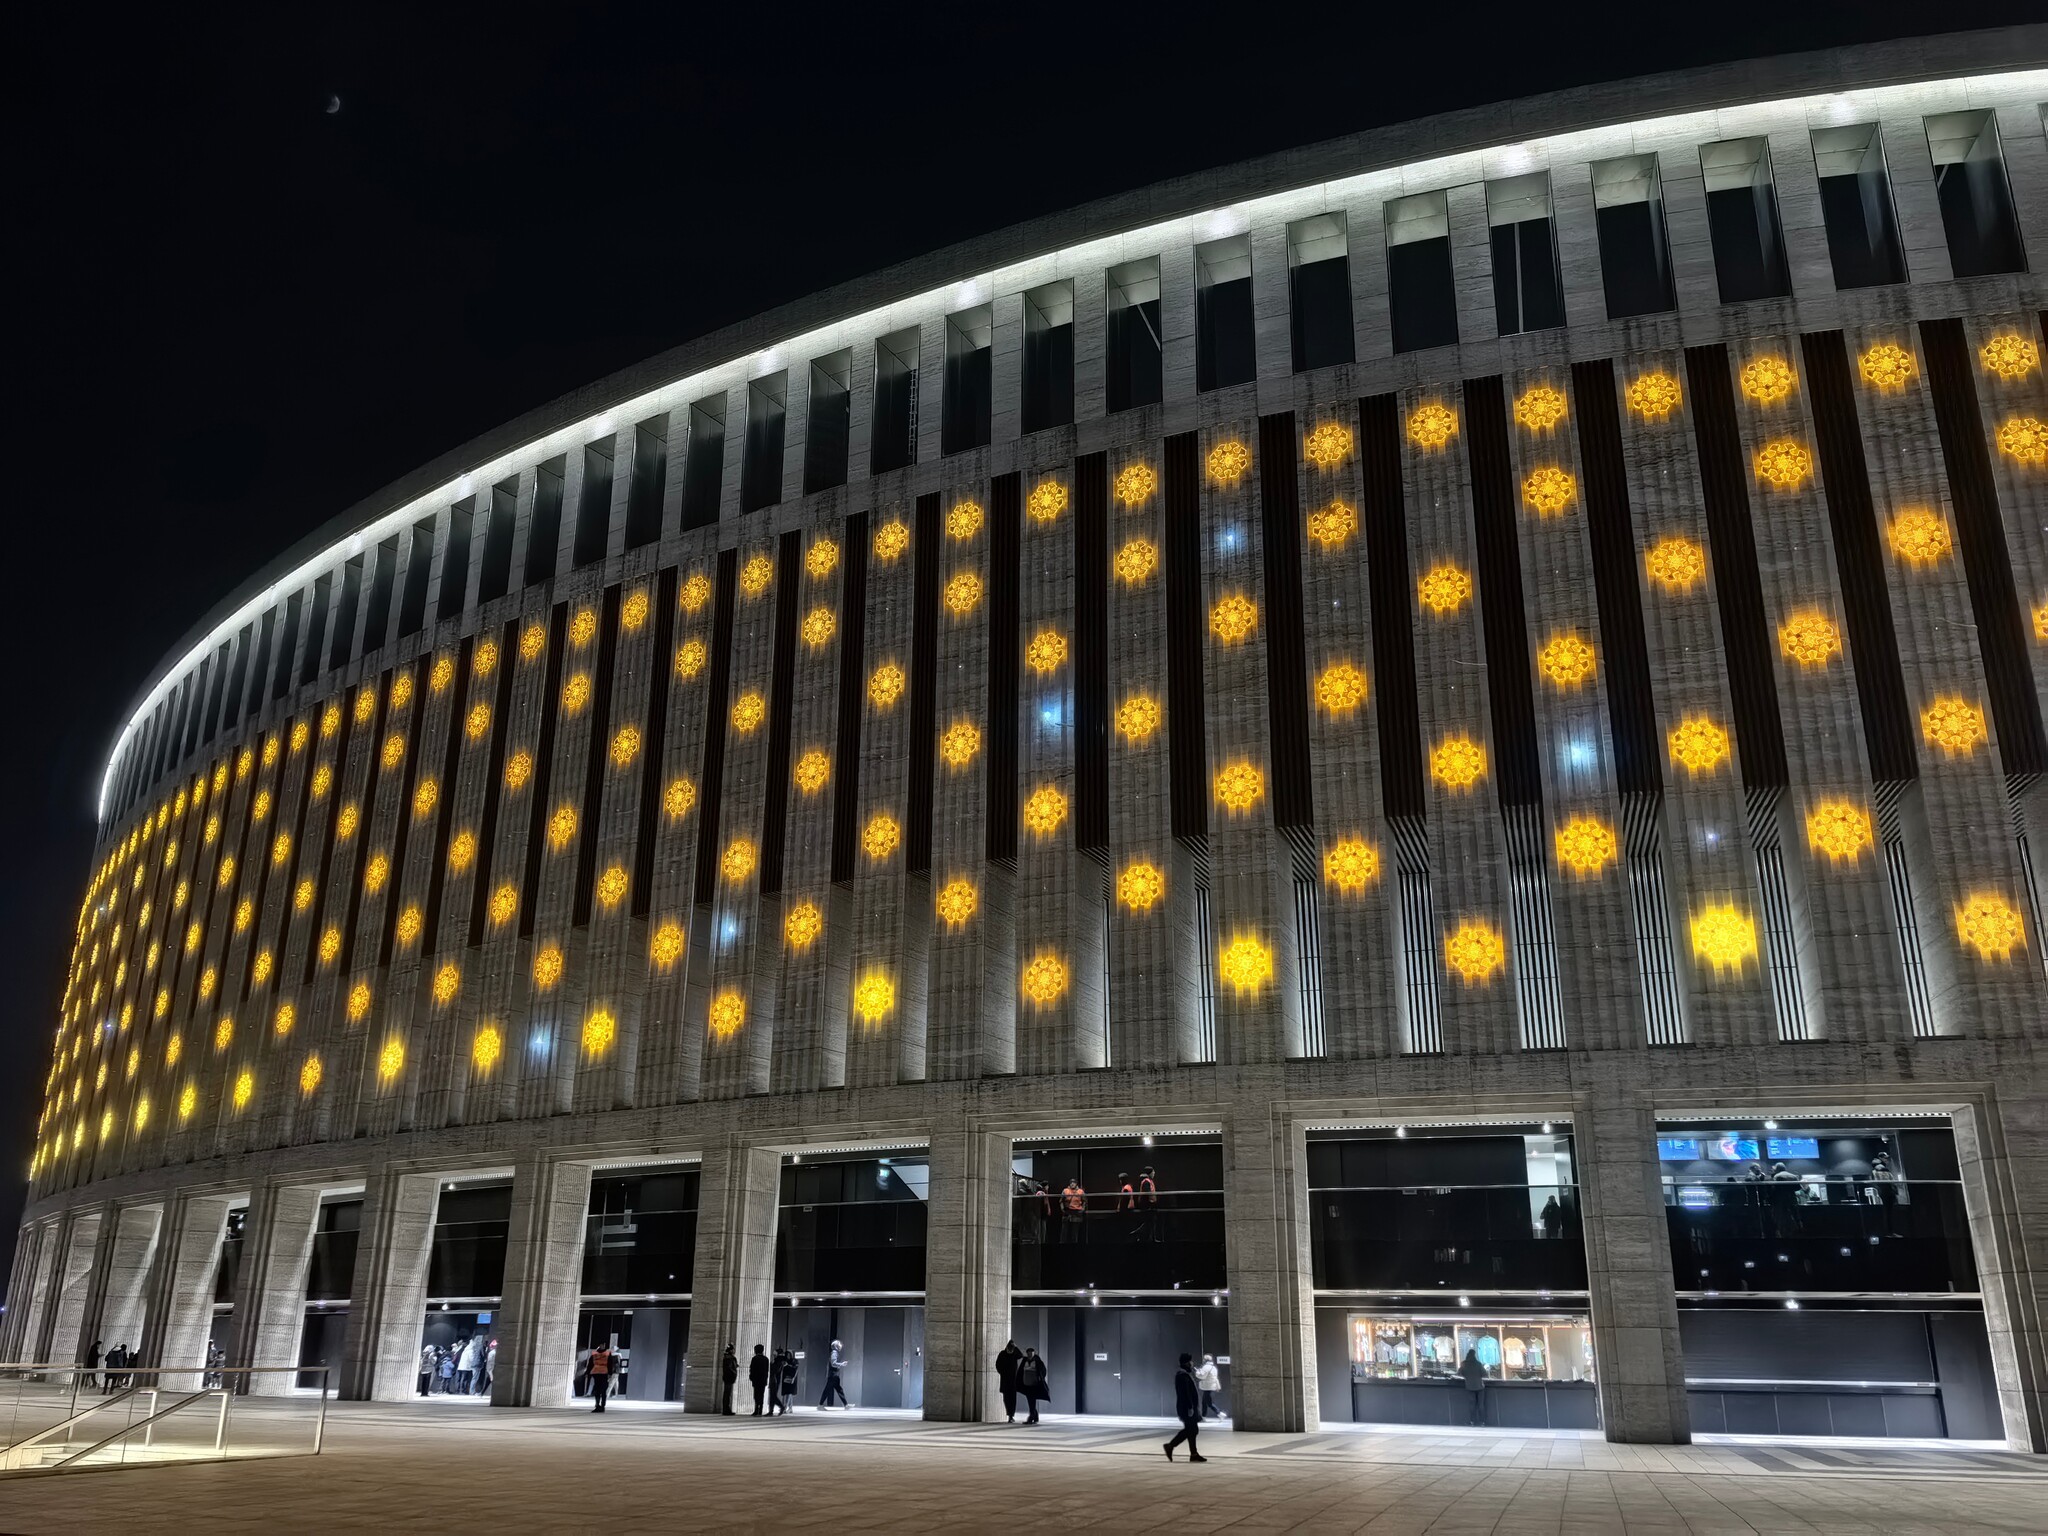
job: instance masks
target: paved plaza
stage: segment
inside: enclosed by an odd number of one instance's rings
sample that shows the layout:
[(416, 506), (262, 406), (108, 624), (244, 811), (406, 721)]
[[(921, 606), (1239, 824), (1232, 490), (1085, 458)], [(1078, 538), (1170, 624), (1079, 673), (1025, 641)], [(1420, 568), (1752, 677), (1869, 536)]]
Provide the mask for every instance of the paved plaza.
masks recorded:
[(909, 1415), (802, 1411), (787, 1421), (722, 1420), (626, 1405), (600, 1419), (579, 1410), (496, 1410), (460, 1403), (407, 1405), (333, 1404), (324, 1455), (29, 1478), (0, 1483), (0, 1532), (215, 1530), (308, 1531), (421, 1528), (507, 1532), (665, 1529), (1002, 1530), (1495, 1532), (1661, 1531), (1666, 1532), (2031, 1531), (2048, 1527), (2048, 1459), (1986, 1448), (1807, 1441), (1630, 1446), (1573, 1434), (1329, 1430), (1313, 1434), (1205, 1433), (1206, 1466), (1167, 1465), (1159, 1449), (1165, 1426), (1141, 1420), (1053, 1419), (1039, 1426), (928, 1424)]

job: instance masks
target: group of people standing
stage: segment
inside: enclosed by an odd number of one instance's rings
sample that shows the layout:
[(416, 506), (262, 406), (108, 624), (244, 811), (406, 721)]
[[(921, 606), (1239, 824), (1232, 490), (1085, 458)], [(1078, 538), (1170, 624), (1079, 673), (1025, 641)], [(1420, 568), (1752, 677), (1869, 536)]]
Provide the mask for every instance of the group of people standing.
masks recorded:
[(1129, 1221), (1121, 1236), (1132, 1242), (1164, 1241), (1164, 1233), (1159, 1221), (1160, 1192), (1155, 1170), (1147, 1164), (1135, 1178), (1127, 1171), (1117, 1174), (1117, 1190), (1105, 1208), (1103, 1195), (1091, 1195), (1075, 1174), (1056, 1192), (1044, 1181), (1022, 1173), (1016, 1175), (1017, 1219), (1024, 1242), (1050, 1242), (1056, 1214), (1059, 1243), (1086, 1242), (1086, 1220), (1089, 1212), (1121, 1214)]
[(98, 1386), (104, 1395), (134, 1384), (132, 1374), (124, 1369), (138, 1365), (138, 1352), (132, 1347), (119, 1344), (103, 1352), (102, 1341), (95, 1339), (86, 1353), (81, 1386)]
[(495, 1368), (498, 1341), (474, 1334), (445, 1346), (423, 1344), (418, 1365), (418, 1393), (423, 1396), (440, 1394), (483, 1395), (489, 1392)]
[[(756, 1344), (746, 1369), (753, 1395), (753, 1416), (786, 1416), (792, 1411), (799, 1380), (799, 1364), (796, 1352), (779, 1346), (770, 1354), (762, 1344)], [(721, 1414), (734, 1416), (734, 1393), (739, 1367), (735, 1345), (727, 1344), (720, 1362)], [(844, 1394), (840, 1374), (846, 1363), (841, 1343), (835, 1339), (831, 1347), (831, 1358), (826, 1389), (818, 1407), (825, 1408), (836, 1392), (842, 1407), (851, 1407)]]

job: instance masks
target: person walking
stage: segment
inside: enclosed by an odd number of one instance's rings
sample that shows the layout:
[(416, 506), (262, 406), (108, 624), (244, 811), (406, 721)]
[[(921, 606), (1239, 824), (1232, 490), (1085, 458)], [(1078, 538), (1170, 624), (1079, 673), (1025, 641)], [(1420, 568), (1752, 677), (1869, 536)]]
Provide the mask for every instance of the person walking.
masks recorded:
[(476, 1379), (481, 1353), (480, 1342), (476, 1335), (472, 1335), (462, 1343), (457, 1366), (458, 1391), (465, 1395), (474, 1395), (476, 1388)]
[(828, 1373), (819, 1404), (820, 1410), (830, 1408), (832, 1398), (837, 1394), (840, 1406), (851, 1409), (852, 1405), (847, 1399), (843, 1389), (842, 1373), (848, 1363), (840, 1341), (836, 1339), (831, 1342), (828, 1366)]
[(783, 1351), (779, 1346), (771, 1352), (767, 1362), (766, 1380), (767, 1396), (767, 1416), (774, 1417), (781, 1410), (783, 1403), (781, 1386)]
[(482, 1355), (481, 1377), (478, 1389), (481, 1394), (489, 1394), (494, 1377), (498, 1346), (496, 1339), (490, 1339)]
[(995, 1359), (995, 1366), (1006, 1415), (1006, 1422), (1014, 1424), (1018, 1387), (1018, 1366), (1023, 1358), (1023, 1351), (1010, 1339)]
[(1203, 1420), (1222, 1416), (1215, 1403), (1215, 1396), (1221, 1389), (1220, 1371), (1212, 1354), (1205, 1354), (1196, 1373), (1196, 1384), (1201, 1394), (1201, 1416)]
[(1046, 1363), (1033, 1346), (1026, 1346), (1016, 1369), (1017, 1392), (1027, 1401), (1029, 1412), (1027, 1424), (1039, 1424), (1039, 1403), (1049, 1400), (1049, 1378)]
[(1479, 1361), (1475, 1348), (1468, 1348), (1458, 1372), (1464, 1382), (1469, 1401), (1469, 1425), (1483, 1426), (1485, 1422), (1484, 1401), (1487, 1374), (1486, 1367)]
[(765, 1346), (756, 1344), (748, 1366), (750, 1383), (754, 1400), (753, 1417), (764, 1416), (764, 1394), (769, 1383), (771, 1363), (765, 1354)]
[(592, 1348), (588, 1364), (588, 1370), (594, 1403), (592, 1412), (601, 1413), (605, 1411), (606, 1400), (610, 1389), (614, 1360), (614, 1353), (605, 1342), (597, 1342)]
[(735, 1344), (729, 1343), (725, 1347), (720, 1361), (721, 1399), (720, 1413), (725, 1416), (733, 1416), (735, 1412), (733, 1400), (739, 1370)]
[(1179, 1368), (1175, 1376), (1176, 1413), (1182, 1427), (1173, 1438), (1163, 1443), (1167, 1460), (1172, 1461), (1174, 1449), (1184, 1441), (1187, 1445), (1190, 1463), (1202, 1463), (1208, 1459), (1198, 1453), (1197, 1442), (1202, 1416), (1202, 1406), (1191, 1354), (1183, 1353), (1179, 1358)]
[(96, 1338), (87, 1350), (84, 1363), (85, 1370), (81, 1379), (81, 1386), (95, 1387), (99, 1385), (98, 1369), (103, 1355), (102, 1341)]
[(782, 1410), (785, 1416), (792, 1412), (795, 1398), (799, 1387), (799, 1366), (796, 1354), (793, 1350), (784, 1350), (781, 1364)]

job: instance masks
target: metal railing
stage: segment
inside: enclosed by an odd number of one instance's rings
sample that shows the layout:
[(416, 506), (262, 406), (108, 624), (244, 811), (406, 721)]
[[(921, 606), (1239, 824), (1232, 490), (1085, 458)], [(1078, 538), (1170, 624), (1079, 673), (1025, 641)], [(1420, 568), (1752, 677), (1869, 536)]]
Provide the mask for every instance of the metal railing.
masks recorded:
[[(328, 1388), (326, 1367), (91, 1367), (75, 1362), (0, 1362), (0, 1477), (108, 1468), (115, 1466), (319, 1454), (324, 1440)], [(319, 1377), (319, 1387), (309, 1392), (290, 1390), (302, 1373)]]

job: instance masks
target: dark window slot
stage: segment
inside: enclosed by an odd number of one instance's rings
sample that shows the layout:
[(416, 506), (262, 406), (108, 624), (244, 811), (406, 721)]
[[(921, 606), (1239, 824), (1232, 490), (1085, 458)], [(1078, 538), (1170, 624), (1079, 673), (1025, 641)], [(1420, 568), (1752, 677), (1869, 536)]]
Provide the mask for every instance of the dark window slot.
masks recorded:
[(541, 700), (539, 737), (534, 750), (535, 766), (529, 810), (525, 865), (522, 877), (519, 911), (519, 937), (530, 938), (535, 930), (537, 915), (535, 910), (543, 863), (547, 853), (547, 825), (552, 772), (553, 748), (561, 683), (562, 656), (567, 627), (567, 604), (555, 603), (551, 615)]
[(258, 642), (248, 682), (245, 707), (253, 714), (261, 708), (271, 675), (271, 661), (276, 635), (278, 610), (273, 607), (264, 612), (260, 621)]
[(1834, 278), (1839, 290), (1904, 282), (1906, 271), (1889, 184), (1881, 135), (1875, 123), (1816, 130), (1812, 135), (1823, 217)]
[[(292, 666), (296, 653), (304, 600), (304, 592), (294, 592), (286, 599), (284, 628), (276, 658), (275, 671), (271, 683), (270, 696), (273, 701), (282, 700), (292, 687)], [(319, 643), (316, 637), (311, 648), (316, 653)]]
[(586, 926), (590, 919), (606, 786), (620, 599), (620, 588), (616, 585), (607, 588), (603, 596), (585, 772), (572, 908), (572, 924), (578, 927)]
[(199, 744), (210, 743), (218, 729), (228, 675), (228, 661), (232, 648), (232, 642), (224, 642), (210, 662), (208, 687)]
[(1455, 284), (1449, 236), (1447, 195), (1441, 191), (1395, 199), (1386, 204), (1386, 225), (1391, 337), (1396, 354), (1455, 344), (1458, 339)]
[(1939, 201), (1954, 275), (1958, 278), (2025, 272), (2026, 263), (2001, 150), (1995, 114), (1987, 108), (1928, 117), (1926, 125)]
[(254, 625), (244, 625), (234, 642), (234, 658), (228, 673), (222, 712), (222, 729), (231, 733), (239, 722), (251, 654)]
[(1027, 293), (1024, 297), (1025, 343), (1023, 362), (1022, 429), (1026, 434), (1073, 423), (1073, 388), (1074, 304), (1072, 283), (1063, 281)]
[(1655, 154), (1640, 154), (1595, 163), (1592, 167), (1598, 246), (1608, 317), (1615, 320), (1673, 310), (1675, 301), (1661, 195), (1661, 178)]
[[(1013, 473), (994, 480), (991, 497), (987, 749), (984, 767), (986, 792), (985, 853), (991, 859), (1015, 857), (1018, 831), (1017, 782), (1019, 752), (1020, 654), (1021, 489), (1019, 476)], [(1076, 633), (1077, 665), (1080, 636)]]
[(395, 535), (376, 545), (360, 655), (370, 656), (381, 650), (390, 638), (390, 626), (400, 552), (400, 539)]
[(435, 528), (433, 518), (418, 521), (412, 526), (400, 605), (398, 637), (405, 638), (418, 633), (424, 627), (432, 565)]
[(729, 548), (719, 552), (715, 579), (712, 657), (707, 690), (707, 713), (694, 899), (699, 903), (709, 902), (715, 893), (718, 870), (717, 858), (730, 685), (737, 551)]
[(337, 671), (346, 665), (351, 657), (362, 590), (363, 557), (358, 555), (345, 562), (337, 605), (336, 621), (328, 658), (328, 670)]
[(1490, 229), (1491, 260), (1498, 332), (1504, 336), (1563, 326), (1565, 320), (1555, 248), (1549, 174), (1541, 171), (1486, 183), (1485, 191)]
[(629, 489), (625, 531), (625, 547), (631, 549), (657, 542), (660, 537), (667, 476), (667, 416), (656, 416), (637, 424), (633, 436), (632, 478)]
[(858, 513), (846, 518), (843, 542), (845, 564), (841, 601), (840, 628), (842, 636), (837, 702), (838, 724), (835, 745), (831, 855), (831, 879), (836, 883), (854, 878), (861, 733), (865, 692), (863, 687), (866, 581), (869, 552), (867, 513)]
[(457, 617), (465, 610), (474, 519), (475, 497), (471, 496), (457, 503), (450, 509), (448, 542), (442, 570), (437, 607), (437, 619), (444, 621)]
[(1348, 233), (1342, 212), (1318, 215), (1288, 226), (1290, 321), (1293, 369), (1298, 373), (1353, 361), (1354, 349), (1348, 271)]
[(992, 418), (992, 307), (983, 306), (947, 317), (946, 326), (941, 431), (941, 453), (949, 455), (989, 444)]
[(1708, 144), (1701, 151), (1710, 235), (1720, 297), (1724, 304), (1787, 296), (1791, 288), (1782, 231), (1776, 205), (1768, 142), (1763, 136)]
[(849, 470), (851, 352), (842, 351), (811, 362), (805, 440), (804, 491), (806, 495), (845, 484)]
[(1487, 681), (1502, 806), (1539, 805), (1541, 784), (1516, 522), (1517, 510), (1502, 382), (1498, 375), (1465, 381), (1465, 415), (1470, 434), (1472, 495), (1475, 525), (1477, 574), (1487, 665)]
[[(1108, 847), (1110, 810), (1108, 782), (1109, 658), (1108, 654), (1109, 512), (1107, 458), (1098, 452), (1082, 457), (1075, 464), (1075, 637), (1074, 660), (1076, 795), (1076, 846), (1084, 849)], [(1015, 725), (1017, 715), (1012, 698), (1010, 758), (1000, 781), (991, 766), (990, 858), (1015, 856), (1018, 821)], [(998, 806), (1009, 841), (1000, 853), (994, 845)], [(1004, 663), (1014, 680), (1019, 659), (1015, 650), (1018, 628), (1012, 625), (1012, 649)]]
[(769, 750), (761, 843), (761, 894), (776, 894), (782, 890), (790, 771), (793, 677), (797, 639), (798, 599), (802, 569), (802, 533), (792, 528), (779, 538), (774, 645), (771, 665)]
[(1389, 816), (1421, 818), (1425, 807), (1410, 592), (1411, 580), (1406, 547), (1404, 494), (1397, 403), (1392, 395), (1379, 395), (1360, 401), (1362, 516), (1372, 612), (1371, 624), (1377, 694), (1382, 793)]
[(616, 437), (608, 437), (600, 442), (586, 445), (583, 455), (583, 477), (579, 493), (572, 549), (572, 568), (581, 569), (603, 561), (607, 549), (615, 466)]
[(1270, 622), (1266, 626), (1274, 824), (1283, 827), (1305, 827), (1314, 824), (1309, 744), (1308, 691), (1300, 552), (1299, 494), (1296, 473), (1295, 417), (1290, 412), (1261, 417), (1259, 427), (1265, 601)]
[(669, 567), (660, 572), (656, 610), (642, 768), (631, 912), (636, 918), (649, 916), (663, 794), (662, 774), (665, 761), (665, 744), (678, 586), (678, 568)]
[(919, 357), (919, 336), (914, 327), (882, 338), (876, 343), (873, 409), (871, 425), (871, 472), (878, 475), (910, 465), (916, 461)]
[(1203, 393), (1253, 381), (1257, 370), (1249, 235), (1239, 235), (1196, 247), (1197, 353), (1197, 388)]
[(1204, 630), (1200, 552), (1199, 449), (1197, 434), (1190, 432), (1169, 437), (1164, 444), (1165, 569), (1168, 635), (1168, 725), (1172, 833), (1177, 838), (1203, 837), (1209, 829), (1203, 667)]
[(719, 521), (723, 481), (726, 397), (720, 393), (695, 402), (689, 408), (689, 433), (685, 456), (682, 498), (682, 529), (686, 531), (715, 525)]
[(1107, 275), (1106, 371), (1106, 408), (1111, 414), (1159, 402), (1163, 396), (1162, 347), (1160, 337), (1160, 284), (1157, 258), (1146, 258), (1111, 268)]
[(940, 497), (934, 493), (916, 498), (913, 527), (914, 586), (909, 757), (909, 791), (906, 868), (911, 874), (929, 870), (932, 836), (936, 691), (936, 662), (941, 543)]
[(559, 458), (537, 468), (535, 497), (529, 528), (522, 584), (530, 585), (551, 580), (556, 573), (564, 495), (565, 460)]
[(518, 482), (515, 478), (495, 485), (492, 489), (479, 582), (478, 603), (485, 604), (502, 597), (508, 593), (516, 527), (518, 499)]
[(752, 381), (749, 385), (741, 477), (741, 510), (747, 514), (778, 503), (781, 499), (787, 410), (788, 376), (786, 371)]

